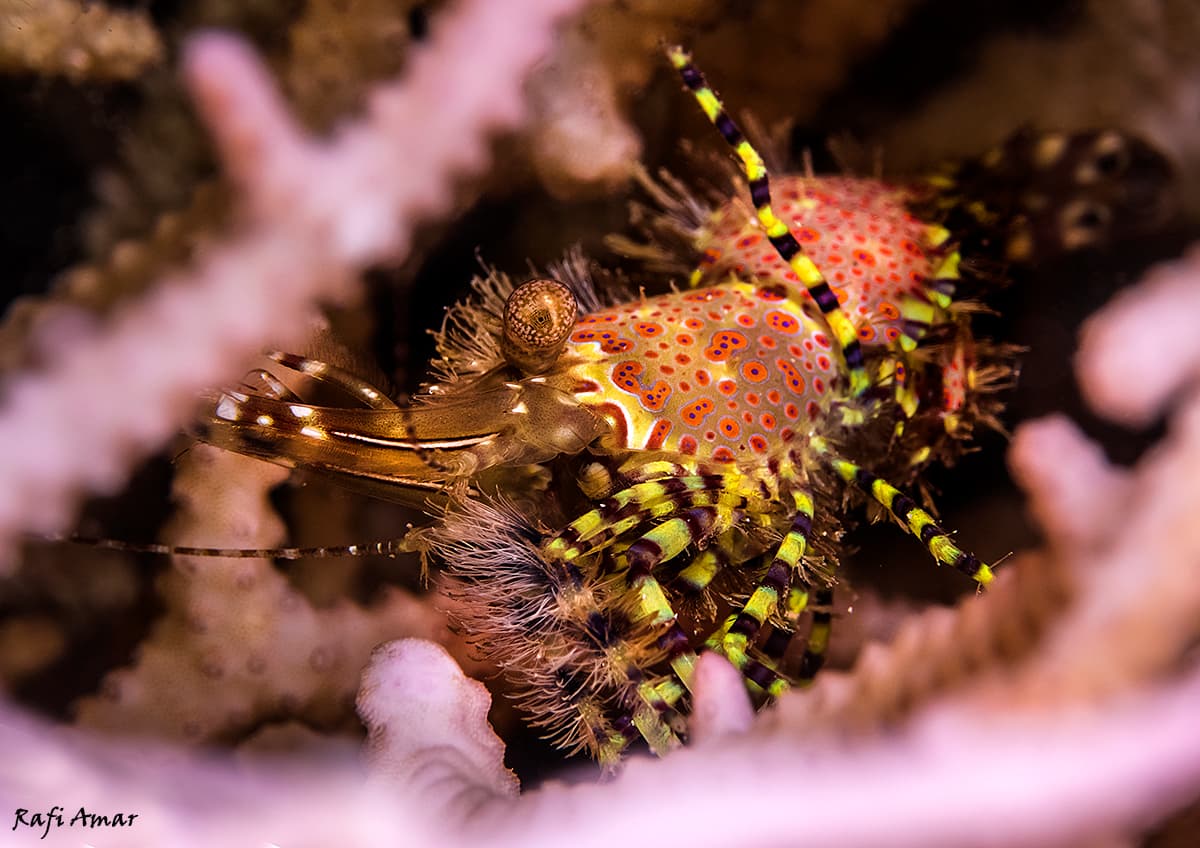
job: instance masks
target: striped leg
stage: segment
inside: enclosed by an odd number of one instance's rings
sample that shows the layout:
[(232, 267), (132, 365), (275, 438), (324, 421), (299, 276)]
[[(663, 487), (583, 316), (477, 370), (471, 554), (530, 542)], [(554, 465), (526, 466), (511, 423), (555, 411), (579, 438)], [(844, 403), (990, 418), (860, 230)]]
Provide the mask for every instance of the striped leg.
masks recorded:
[(804, 285), (822, 312), (840, 346), (850, 377), (851, 396), (860, 396), (870, 385), (855, 327), (840, 306), (838, 300), (818, 267), (803, 251), (798, 241), (772, 209), (768, 175), (762, 157), (745, 138), (737, 125), (727, 113), (717, 95), (708, 85), (703, 75), (693, 64), (690, 55), (680, 47), (672, 46), (667, 49), (668, 57), (706, 115), (741, 159), (758, 217), (772, 245)]
[(761, 629), (784, 601), (790, 607), (798, 596), (789, 592), (794, 578), (802, 573), (803, 560), (812, 531), (813, 515), (813, 500), (807, 490), (795, 490), (792, 495), (795, 509), (791, 526), (781, 542), (762, 580), (733, 621), (721, 643), (721, 650), (727, 658), (753, 682), (760, 686), (771, 696), (778, 695), (787, 688), (787, 683), (768, 667), (751, 659), (748, 652), (756, 640)]
[(832, 614), (833, 592), (832, 588), (826, 587), (817, 591), (814, 598), (814, 606), (811, 625), (805, 651), (802, 657), (797, 677), (801, 684), (811, 682), (825, 662), (832, 625)]
[(909, 532), (922, 541), (938, 563), (952, 567), (986, 587), (995, 578), (991, 568), (973, 555), (957, 547), (943, 528), (937, 525), (932, 516), (891, 484), (852, 462), (836, 455), (824, 439), (815, 436), (810, 442), (810, 446), (842, 479), (856, 486), (886, 508), (897, 522)]
[[(731, 523), (734, 511), (747, 506), (749, 498), (738, 490), (739, 475), (733, 474), (704, 474), (653, 480), (634, 484), (608, 497), (603, 504), (574, 520), (542, 547), (545, 557), (569, 563), (606, 547), (622, 536), (656, 520), (667, 519), (684, 510), (696, 507), (713, 507), (719, 517), (712, 527), (727, 526)], [(708, 537), (691, 538), (690, 542), (703, 543)]]
[(659, 644), (667, 651), (671, 666), (685, 686), (690, 686), (696, 654), (688, 648), (690, 639), (680, 626), (675, 612), (653, 572), (657, 567), (682, 553), (687, 547), (724, 530), (732, 521), (733, 515), (724, 516), (719, 510), (711, 506), (689, 508), (683, 514), (661, 523), (633, 542), (620, 557), (626, 569), (626, 581), (636, 600), (634, 616), (654, 626), (663, 626), (665, 630)]

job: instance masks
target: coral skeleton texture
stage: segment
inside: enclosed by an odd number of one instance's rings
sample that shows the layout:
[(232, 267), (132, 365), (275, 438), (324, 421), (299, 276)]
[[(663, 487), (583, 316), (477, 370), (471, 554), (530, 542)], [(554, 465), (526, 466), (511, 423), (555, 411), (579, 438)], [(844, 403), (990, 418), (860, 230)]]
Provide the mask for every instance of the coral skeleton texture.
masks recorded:
[[(522, 790), (497, 731), (504, 719), (459, 637), (449, 632), (440, 601), (390, 585), (367, 603), (350, 591), (352, 579), (326, 576), (319, 591), (267, 560), (175, 557), (156, 578), (161, 617), (77, 709), (77, 727), (55, 725), (0, 694), (0, 816), (73, 804), (139, 816), (128, 829), (21, 831), (0, 817), (3, 844), (124, 846), (325, 845), (554, 846), (786, 844), (908, 846), (1131, 845), (1200, 796), (1200, 674), (1195, 648), (1200, 630), (1200, 346), (1193, 331), (1200, 304), (1200, 246), (1182, 259), (1157, 268), (1089, 320), (1075, 364), (1084, 395), (1102, 416), (1138, 427), (1166, 418), (1166, 434), (1132, 467), (1118, 467), (1063, 414), (1021, 425), (1013, 436), (1008, 463), (1045, 538), (1039, 549), (1018, 552), (987, 593), (906, 613), (889, 641), (867, 643), (853, 661), (756, 715), (739, 674), (716, 654), (699, 657), (687, 747), (658, 760), (633, 755), (615, 775), (584, 774)], [(190, 421), (199, 392), (235, 381), (262, 348), (307, 345), (321, 307), (354, 305), (364, 271), (428, 248), (418, 227), (448, 221), (486, 180), (515, 185), (528, 170), (557, 198), (605, 195), (626, 178), (648, 141), (633, 114), (632, 92), (654, 76), (654, 41), (683, 34), (727, 44), (721, 20), (743, 4), (698, 0), (585, 4), (584, 0), (463, 0), (440, 17), (427, 43), (411, 44), (424, 4), (311, 0), (287, 31), (293, 64), (279, 63), (280, 85), (247, 42), (233, 35), (197, 34), (186, 49), (185, 77), (224, 166), (224, 185), (199, 190), (191, 207), (161, 219), (154, 233), (61, 283), (62, 310), (31, 302), (5, 321), (0, 352), (10, 370), (0, 408), (0, 542), (13, 586), (15, 547), (24, 535), (66, 532), (83, 496), (119, 492), (132, 468)], [(786, 53), (787, 67), (746, 56), (753, 37), (723, 56), (769, 118), (812, 112), (815, 103), (786, 104), (787, 90), (814, 101), (852, 73), (854, 63), (921, 3), (751, 4), (734, 28), (752, 35), (803, 22), (765, 50)], [(287, 471), (201, 445), (177, 461), (170, 544), (259, 548), (283, 543), (283, 521), (270, 500)], [(1111, 43), (1128, 20), (1136, 67), (1158, 82), (1174, 72), (1149, 54), (1166, 21), (1197, 22), (1182, 5), (1094, 2), (1107, 22), (1088, 26), (1062, 57), (1038, 51), (1039, 62), (1057, 71)], [(96, 20), (144, 21), (145, 15), (63, 2), (45, 3), (43, 14), (75, 8), (83, 23), (59, 54), (18, 60), (45, 73), (136, 73), (121, 63), (158, 61), (160, 46), (107, 54)], [(0, 624), (0, 679), (7, 685), (57, 661), (69, 634), (36, 608)], [(977, 71), (894, 132), (900, 158), (920, 159), (913, 144), (974, 104), (1016, 48), (1006, 41), (986, 51)], [(338, 738), (354, 706), (367, 732), (362, 758), (346, 757)], [(489, 177), (489, 135), (511, 130), (502, 158), (505, 174)], [(105, 323), (78, 308), (92, 299), (121, 301)], [(805, 43), (822, 33), (820, 66), (805, 71)], [(1134, 117), (1148, 126), (1170, 111), (1154, 102)], [(324, 25), (349, 7), (355, 24), (335, 33)], [(1118, 87), (1117, 111), (1139, 96), (1133, 83)], [(219, 748), (265, 727), (234, 754)], [(129, 580), (131, 565), (119, 564), (112, 582)], [(0, 63), (16, 62), (0, 38)]]

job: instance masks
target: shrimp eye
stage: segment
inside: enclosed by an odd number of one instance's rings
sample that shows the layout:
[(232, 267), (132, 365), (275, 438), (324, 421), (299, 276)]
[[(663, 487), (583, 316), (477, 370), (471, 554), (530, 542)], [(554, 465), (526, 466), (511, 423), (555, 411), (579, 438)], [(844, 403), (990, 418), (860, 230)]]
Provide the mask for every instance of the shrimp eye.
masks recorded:
[(532, 279), (518, 286), (509, 296), (505, 304), (503, 319), (503, 353), (509, 363), (528, 373), (537, 373), (546, 370), (554, 364), (578, 318), (577, 302), (572, 292), (563, 284), (551, 279)]

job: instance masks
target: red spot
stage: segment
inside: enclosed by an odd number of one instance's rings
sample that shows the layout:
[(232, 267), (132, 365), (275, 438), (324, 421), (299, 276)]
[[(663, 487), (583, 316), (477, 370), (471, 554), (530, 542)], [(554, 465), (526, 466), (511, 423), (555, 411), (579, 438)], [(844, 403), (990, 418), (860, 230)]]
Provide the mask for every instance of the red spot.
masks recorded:
[(730, 417), (724, 417), (719, 420), (718, 425), (721, 433), (726, 437), (730, 439), (734, 439), (740, 435), (740, 426), (734, 418)]
[(793, 420), (797, 419), (800, 413), (799, 409), (795, 404), (789, 403), (784, 408), (784, 414), (788, 419)]
[(799, 328), (799, 321), (793, 316), (781, 311), (774, 310), (767, 313), (765, 320), (768, 326), (780, 333), (792, 335), (798, 332)]
[(795, 236), (798, 241), (802, 243), (812, 243), (820, 240), (820, 233), (809, 227), (800, 227), (795, 232)]
[(791, 363), (783, 359), (777, 359), (776, 364), (777, 368), (784, 377), (790, 391), (795, 394), (802, 394), (805, 389), (805, 380), (796, 367)]
[(734, 454), (727, 448), (722, 446), (715, 449), (713, 452), (712, 456), (714, 460), (722, 462), (733, 462), (735, 458)]
[(860, 341), (867, 343), (873, 342), (877, 338), (877, 333), (873, 325), (869, 323), (861, 325), (858, 329), (857, 334)]
[(859, 250), (854, 253), (855, 260), (865, 265), (871, 266), (875, 266), (876, 262), (874, 255), (866, 250)]
[(897, 320), (900, 316), (900, 311), (895, 305), (887, 301), (881, 301), (878, 306), (878, 311), (880, 315), (889, 320)]
[(760, 344), (765, 348), (769, 350), (773, 350), (777, 344), (775, 339), (771, 336), (767, 335), (763, 335), (759, 340)]
[[(786, 289), (782, 286), (777, 285), (773, 286), (761, 286), (756, 289), (755, 294), (757, 298), (767, 301), (783, 301), (786, 297)], [(796, 279), (795, 274), (789, 271), (785, 276), (789, 275), (792, 280)]]
[(678, 345), (689, 346), (693, 344), (695, 340), (692, 335), (685, 333), (680, 333), (676, 335), (675, 340)]
[(743, 420), (748, 424), (752, 424), (754, 420), (754, 416), (752, 412), (747, 411), (742, 414)]
[(731, 379), (723, 379), (717, 382), (717, 389), (724, 395), (729, 396), (735, 393), (737, 389), (737, 385), (735, 381)]
[(780, 393), (776, 390), (770, 390), (767, 394), (767, 398), (770, 403), (774, 405), (778, 405), (781, 401)]
[(626, 353), (634, 347), (633, 342), (623, 338), (617, 337), (605, 340), (601, 344), (601, 350), (606, 353)]
[(755, 322), (753, 317), (745, 313), (741, 313), (736, 316), (735, 320), (740, 326), (748, 328), (754, 326)]
[(810, 420), (814, 420), (820, 415), (820, 405), (815, 401), (809, 401), (806, 406), (806, 411)]
[(824, 371), (829, 371), (832, 364), (828, 356), (822, 354), (817, 356), (817, 366)]
[(751, 435), (748, 441), (752, 450), (758, 453), (765, 453), (769, 447), (767, 441), (762, 435)]
[(710, 398), (701, 398), (693, 402), (682, 407), (679, 414), (685, 425), (693, 427), (697, 427), (703, 422), (704, 418), (715, 410), (715, 404)]
[(671, 422), (665, 419), (658, 419), (655, 423), (646, 442), (645, 449), (656, 449), (661, 448), (666, 438), (673, 426)]
[(747, 392), (744, 397), (747, 403), (752, 406), (758, 406), (760, 402), (760, 396), (754, 392)]
[(689, 435), (684, 435), (680, 440), (679, 449), (682, 454), (693, 455), (696, 453), (698, 446), (696, 439)]
[(650, 411), (661, 411), (672, 392), (670, 385), (662, 380), (658, 380), (650, 387), (644, 386), (639, 379), (644, 370), (642, 363), (634, 361), (625, 361), (615, 366), (611, 374), (612, 383), (619, 389), (637, 396), (642, 406)]
[(704, 351), (705, 355), (709, 360), (718, 362), (727, 360), (735, 351), (748, 347), (748, 341), (745, 335), (741, 332), (729, 330), (722, 330), (714, 334), (709, 345)]
[(739, 249), (747, 249), (757, 244), (761, 241), (762, 237), (759, 233), (752, 233), (738, 240), (736, 244)]
[(815, 391), (819, 394), (823, 394), (825, 390), (825, 384), (823, 380), (819, 377), (813, 379), (813, 387)]
[(817, 332), (813, 336), (814, 342), (819, 346), (827, 350), (831, 349), (831, 342), (825, 334)]
[(760, 422), (763, 427), (768, 430), (773, 430), (776, 425), (776, 419), (774, 415), (770, 413), (765, 412), (760, 415)]
[(750, 360), (743, 363), (741, 367), (741, 372), (744, 378), (751, 382), (756, 383), (761, 382), (767, 378), (768, 374), (766, 366), (762, 363), (756, 360)]
[(901, 334), (898, 328), (890, 326), (883, 329), (885, 337), (888, 342), (894, 342), (898, 340)]
[[(692, 317), (684, 320), (685, 326), (693, 330), (701, 330), (704, 326), (704, 322), (700, 319)], [(690, 340), (687, 344), (691, 344)]]
[(711, 378), (708, 371), (704, 369), (699, 369), (694, 373), (698, 384), (703, 387), (708, 386), (711, 381)]

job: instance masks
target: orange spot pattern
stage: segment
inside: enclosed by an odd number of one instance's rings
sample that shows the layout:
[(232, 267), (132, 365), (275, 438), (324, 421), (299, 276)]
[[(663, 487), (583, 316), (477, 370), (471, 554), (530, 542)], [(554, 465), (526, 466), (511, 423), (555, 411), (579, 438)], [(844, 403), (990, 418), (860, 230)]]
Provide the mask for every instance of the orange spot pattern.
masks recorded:
[(651, 387), (647, 388), (638, 379), (644, 370), (644, 365), (640, 362), (626, 361), (618, 364), (612, 371), (612, 382), (618, 388), (637, 396), (643, 407), (649, 410), (657, 412), (662, 410), (672, 392), (671, 386), (663, 380), (657, 380)]
[(746, 336), (742, 332), (730, 330), (723, 330), (715, 333), (710, 344), (704, 352), (706, 358), (714, 362), (721, 362), (726, 360), (735, 352), (746, 348), (749, 344)]
[(704, 419), (715, 410), (715, 403), (707, 397), (703, 397), (682, 407), (680, 411), (680, 417), (685, 425), (693, 427), (699, 427)]
[(799, 323), (795, 317), (784, 312), (780, 311), (772, 311), (767, 313), (766, 320), (767, 325), (778, 332), (790, 335), (796, 334), (799, 330)]
[(668, 419), (660, 418), (656, 422), (651, 431), (648, 439), (645, 448), (652, 450), (661, 448), (673, 427), (672, 423)]

